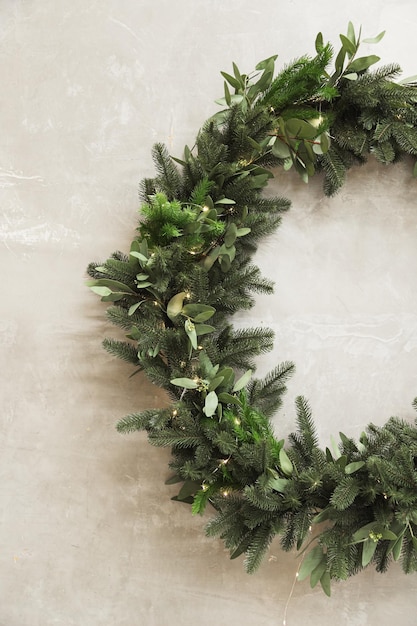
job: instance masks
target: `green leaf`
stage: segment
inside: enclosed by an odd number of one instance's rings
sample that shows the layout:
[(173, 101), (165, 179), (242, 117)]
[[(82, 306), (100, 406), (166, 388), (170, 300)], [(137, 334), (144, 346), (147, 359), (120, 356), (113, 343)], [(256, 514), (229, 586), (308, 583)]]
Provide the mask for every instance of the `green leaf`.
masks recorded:
[(369, 564), (377, 548), (378, 542), (371, 539), (367, 539), (363, 542), (362, 549), (362, 566), (364, 567)]
[(251, 228), (244, 227), (242, 228), (238, 228), (236, 233), (236, 237), (242, 237), (250, 233), (251, 232)]
[(326, 560), (324, 554), (323, 557), (321, 561), (314, 569), (311, 573), (310, 578), (310, 584), (311, 588), (314, 588), (321, 579), (322, 576), (326, 570), (327, 566)]
[(329, 519), (331, 519), (333, 513), (335, 509), (332, 507), (327, 507), (324, 509), (312, 519), (312, 524), (316, 524), (320, 523)]
[(232, 391), (235, 392), (239, 391), (245, 387), (249, 382), (252, 375), (252, 370), (250, 369), (245, 372), (235, 383)]
[(380, 42), (384, 36), (386, 31), (384, 30), (376, 36), (372, 38), (368, 38), (361, 40), (364, 42), (362, 43), (375, 44)]
[(187, 480), (182, 487), (176, 497), (179, 500), (184, 500), (190, 496), (194, 495), (201, 487), (200, 483), (195, 481)]
[(299, 570), (297, 580), (301, 581), (308, 577), (312, 572), (321, 562), (323, 558), (323, 551), (321, 546), (317, 545), (310, 551), (304, 559)]
[(283, 159), (288, 158), (290, 155), (290, 149), (288, 145), (283, 141), (279, 138), (277, 138), (272, 146), (271, 150), (273, 155), (278, 158)]
[(205, 257), (202, 263), (203, 266), (206, 271), (209, 271), (212, 267), (218, 258), (220, 254), (220, 251), (221, 247), (217, 246), (210, 252), (208, 256)]
[(347, 73), (343, 75), (343, 78), (353, 81), (357, 80), (358, 76), (359, 75), (355, 72), (351, 72), (353, 73)]
[(347, 37), (350, 42), (356, 46), (356, 40), (354, 28), (353, 23), (350, 21), (349, 20), (347, 32)]
[(258, 70), (263, 70), (267, 68), (267, 67), (271, 65), (271, 61), (272, 63), (273, 64), (278, 57), (278, 55), (274, 55), (270, 57), (267, 57), (269, 58), (263, 60), (257, 64), (255, 69)]
[(224, 95), (225, 102), (229, 108), (231, 105), (231, 94), (228, 87), (226, 80), (224, 83), (224, 91), (225, 97)]
[(128, 313), (129, 316), (133, 315), (134, 312), (139, 308), (141, 304), (142, 304), (147, 300), (141, 300), (141, 301), (134, 304), (129, 308)]
[(187, 378), (177, 378), (170, 381), (173, 385), (192, 390), (192, 389), (196, 389), (198, 386), (197, 382), (195, 380)]
[(204, 413), (207, 417), (211, 417), (215, 412), (218, 404), (218, 399), (217, 395), (214, 391), (210, 391), (207, 395), (205, 399), (205, 404), (203, 410)]
[(281, 493), (283, 493), (285, 490), (287, 486), (290, 481), (288, 479), (280, 478), (271, 478), (268, 482), (268, 486), (277, 491)]
[(331, 579), (329, 571), (325, 571), (322, 576), (320, 580), (321, 586), (325, 594), (329, 597), (331, 596)]
[(234, 372), (232, 368), (230, 367), (222, 367), (218, 373), (218, 375), (222, 375), (224, 379), (223, 383), (223, 387), (228, 388), (233, 384), (234, 378)]
[(112, 290), (107, 287), (96, 286), (92, 286), (90, 287), (91, 291), (92, 291), (98, 295), (103, 297), (108, 296), (111, 294), (112, 294)]
[(87, 286), (91, 288), (94, 286), (102, 286), (110, 288), (110, 293), (113, 292), (119, 292), (117, 293), (123, 292), (127, 293), (136, 294), (137, 293), (125, 284), (115, 280), (107, 279), (94, 279), (86, 281)]
[(365, 465), (365, 461), (360, 461), (356, 462), (352, 462), (346, 465), (344, 469), (345, 473), (347, 474), (351, 474), (357, 471)]
[(216, 205), (235, 205), (236, 203), (234, 200), (226, 198), (222, 198), (222, 199), (216, 201), (215, 204)]
[(224, 380), (223, 376), (217, 376), (210, 381), (209, 390), (209, 391), (213, 391), (219, 387), (223, 381)]
[(316, 37), (315, 44), (315, 49), (317, 53), (320, 53), (322, 51), (323, 47), (323, 36), (321, 32), (319, 32)]
[(191, 345), (194, 350), (196, 350), (198, 346), (196, 330), (195, 329), (195, 325), (188, 318), (185, 322), (184, 327), (186, 333), (190, 341)]
[(241, 406), (241, 402), (238, 397), (237, 397), (226, 392), (223, 392), (218, 395), (219, 401), (223, 403), (224, 404), (233, 404), (239, 406)]
[(183, 482), (184, 479), (180, 476), (177, 474), (173, 474), (166, 480), (164, 484), (168, 485), (175, 484), (179, 482)]
[(146, 282), (139, 282), (137, 283), (137, 287), (138, 289), (142, 289), (152, 285), (152, 283), (148, 281), (144, 281)]
[(349, 38), (341, 34), (339, 36), (343, 46), (349, 56), (353, 56), (356, 52), (356, 45), (352, 42), (351, 42)]
[(206, 321), (212, 317), (215, 313), (216, 309), (211, 306), (202, 304), (195, 303), (183, 306), (181, 313), (197, 322), (202, 322)]
[(349, 73), (356, 72), (360, 72), (368, 69), (372, 65), (376, 63), (380, 60), (380, 57), (373, 55), (369, 55), (369, 56), (357, 58), (351, 63), (347, 66), (347, 70)]
[(125, 294), (119, 293), (111, 293), (110, 295), (102, 297), (102, 302), (115, 302), (120, 300), (123, 299), (123, 298)]
[(341, 454), (333, 435), (331, 435), (330, 438), (333, 455), (336, 460), (340, 458), (341, 456)]
[(397, 562), (401, 554), (403, 539), (404, 535), (401, 535), (394, 543), (392, 549), (393, 559)]
[(239, 82), (236, 78), (225, 72), (221, 71), (221, 74), (232, 87), (238, 91), (239, 89), (243, 87), (240, 80)]
[(237, 235), (237, 228), (236, 224), (232, 222), (228, 226), (225, 235), (224, 240), (226, 247), (231, 247), (234, 243), (236, 239)]
[(293, 471), (293, 467), (292, 463), (284, 449), (282, 447), (279, 453), (279, 463), (282, 470), (286, 475), (291, 475)]
[(187, 294), (183, 290), (183, 292), (178, 293), (172, 297), (168, 303), (167, 308), (167, 314), (170, 319), (174, 321), (176, 317), (180, 314), (183, 307), (183, 303), (185, 298)]
[(317, 135), (317, 129), (311, 124), (303, 120), (296, 118), (291, 118), (286, 121), (285, 126), (286, 130), (292, 138), (309, 139), (314, 139)]
[(131, 251), (129, 255), (138, 259), (144, 263), (147, 263), (149, 259), (141, 253), (137, 251)]
[(235, 62), (232, 62), (232, 64), (234, 75), (238, 81), (242, 82), (242, 77), (238, 68)]
[(197, 336), (201, 336), (209, 334), (215, 331), (215, 327), (205, 324), (196, 324), (195, 327), (196, 332)]
[(370, 532), (375, 530), (378, 525), (375, 521), (365, 525), (359, 529), (353, 534), (353, 538), (354, 542), (358, 542), (360, 541), (368, 538)]

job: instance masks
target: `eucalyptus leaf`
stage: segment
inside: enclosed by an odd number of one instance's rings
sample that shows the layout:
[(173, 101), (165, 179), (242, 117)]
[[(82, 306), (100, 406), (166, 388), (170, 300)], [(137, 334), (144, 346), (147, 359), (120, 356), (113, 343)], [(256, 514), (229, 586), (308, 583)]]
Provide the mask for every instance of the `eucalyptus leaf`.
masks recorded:
[(356, 52), (356, 46), (354, 42), (351, 42), (349, 38), (341, 34), (340, 36), (339, 36), (343, 46), (349, 56), (353, 56)]
[(226, 80), (224, 83), (224, 94), (225, 94), (224, 98), (226, 105), (230, 107), (231, 105), (231, 94), (228, 87)]
[(196, 381), (192, 379), (186, 378), (178, 378), (170, 380), (171, 384), (190, 390), (197, 389), (198, 385)]
[(325, 594), (329, 597), (331, 596), (331, 579), (329, 571), (325, 571), (322, 576), (320, 580), (320, 583), (323, 590)]
[(283, 447), (279, 452), (279, 463), (281, 468), (284, 473), (285, 474), (289, 476), (293, 473), (293, 467), (292, 463), (284, 449)]
[(366, 539), (362, 545), (362, 566), (364, 567), (369, 564), (372, 559), (377, 547), (378, 542), (371, 539)]
[(241, 406), (241, 401), (237, 397), (226, 392), (220, 392), (222, 393), (218, 394), (219, 401), (223, 403), (224, 404), (233, 404), (239, 406)]
[(179, 492), (177, 496), (176, 496), (178, 500), (184, 500), (193, 495), (201, 488), (201, 484), (200, 483), (195, 481), (187, 480), (182, 487)]
[(209, 334), (215, 331), (215, 327), (205, 324), (196, 324), (195, 327), (195, 331), (196, 329), (197, 336), (201, 336)]
[(321, 546), (317, 545), (307, 554), (302, 563), (299, 570), (297, 580), (301, 581), (308, 577), (312, 572), (321, 562), (323, 558), (323, 551)]
[(311, 573), (310, 578), (310, 584), (311, 588), (314, 588), (321, 579), (322, 575), (323, 575), (327, 568), (327, 565), (325, 555), (323, 555), (323, 557), (321, 561), (314, 569)]
[(282, 478), (272, 478), (268, 480), (268, 487), (269, 487), (281, 493), (284, 493), (287, 486), (290, 481), (288, 479)]
[(316, 37), (315, 44), (315, 48), (317, 53), (321, 52), (321, 51), (323, 48), (323, 36), (321, 32), (319, 32)]
[(355, 72), (350, 72), (352, 73), (345, 73), (343, 76), (345, 79), (353, 81), (357, 80), (358, 76), (359, 75)]
[(365, 465), (365, 461), (359, 461), (357, 462), (352, 462), (346, 465), (344, 469), (345, 473), (347, 474), (351, 474), (359, 470), (360, 469)]
[(362, 40), (364, 44), (365, 43), (370, 44), (375, 44), (380, 42), (384, 36), (386, 32), (385, 30), (384, 30), (376, 36), (372, 38), (367, 38)]
[(186, 297), (187, 293), (183, 291), (178, 293), (171, 298), (168, 303), (167, 308), (167, 314), (170, 319), (174, 321), (176, 317), (180, 314), (183, 307), (183, 302)]
[(187, 335), (190, 341), (192, 347), (196, 350), (198, 346), (196, 330), (195, 331), (195, 326), (188, 318), (185, 322), (184, 328)]
[(215, 203), (216, 207), (218, 205), (234, 205), (237, 203), (233, 200), (228, 198), (223, 198), (221, 199), (216, 201)]
[(133, 315), (136, 311), (146, 300), (141, 300), (141, 301), (134, 304), (129, 308), (128, 313), (129, 316)]
[(144, 255), (141, 253), (137, 251), (132, 251), (130, 252), (130, 256), (131, 256), (138, 259), (143, 263), (147, 263), (149, 259)]
[(224, 379), (223, 380), (223, 376), (217, 376), (210, 381), (209, 390), (210, 392), (215, 390), (220, 386)]
[(278, 57), (278, 55), (274, 55), (270, 57), (267, 57), (269, 58), (263, 60), (257, 64), (255, 69), (258, 70), (263, 70), (270, 66), (272, 61), (272, 65), (273, 67), (274, 63)]
[(252, 374), (252, 370), (250, 369), (249, 369), (238, 379), (234, 385), (233, 389), (233, 393), (239, 391), (245, 387), (249, 382), (251, 378)]
[(225, 235), (224, 240), (226, 247), (231, 247), (234, 243), (236, 239), (237, 235), (237, 228), (236, 224), (232, 221), (227, 227)]
[(243, 87), (242, 82), (236, 79), (236, 78), (225, 72), (221, 71), (221, 74), (232, 87), (238, 91)]
[(272, 146), (271, 150), (273, 155), (278, 158), (283, 159), (289, 157), (290, 153), (290, 149), (289, 147), (284, 141), (277, 137), (277, 138)]
[(402, 534), (397, 540), (393, 542), (392, 553), (394, 561), (398, 561), (399, 558), (401, 554), (404, 534), (403, 536)]
[(203, 322), (211, 318), (215, 314), (216, 310), (214, 307), (207, 305), (195, 303), (184, 305), (181, 311), (181, 313), (186, 316), (189, 317), (197, 322)]
[(103, 286), (109, 288), (111, 292), (123, 292), (127, 293), (136, 294), (136, 292), (127, 285), (121, 282), (110, 279), (103, 278), (99, 279), (94, 279), (86, 281), (87, 286), (91, 288), (94, 286)]
[(112, 294), (112, 290), (110, 288), (102, 286), (90, 286), (91, 291), (92, 291), (96, 294), (103, 297), (108, 296)]
[(347, 66), (347, 70), (349, 73), (356, 72), (360, 72), (368, 69), (372, 65), (376, 63), (380, 60), (380, 57), (373, 55), (369, 55), (369, 56), (357, 58), (351, 63)]
[(203, 410), (203, 411), (207, 417), (211, 417), (215, 412), (217, 408), (218, 404), (218, 399), (217, 395), (214, 391), (210, 391), (207, 395), (205, 399), (205, 404)]
[(110, 293), (109, 295), (105, 296), (103, 296), (101, 300), (104, 302), (114, 302), (119, 301), (124, 298), (125, 294), (121, 293)]

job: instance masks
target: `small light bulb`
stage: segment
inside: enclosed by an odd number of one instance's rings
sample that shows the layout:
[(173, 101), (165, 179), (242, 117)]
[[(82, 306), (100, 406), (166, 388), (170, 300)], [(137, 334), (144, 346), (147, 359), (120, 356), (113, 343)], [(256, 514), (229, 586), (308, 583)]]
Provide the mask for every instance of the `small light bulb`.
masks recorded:
[(178, 411), (175, 409), (172, 414), (174, 418), (175, 417), (178, 415)]
[(203, 212), (208, 212), (210, 210), (208, 206), (206, 205), (204, 205), (202, 209)]

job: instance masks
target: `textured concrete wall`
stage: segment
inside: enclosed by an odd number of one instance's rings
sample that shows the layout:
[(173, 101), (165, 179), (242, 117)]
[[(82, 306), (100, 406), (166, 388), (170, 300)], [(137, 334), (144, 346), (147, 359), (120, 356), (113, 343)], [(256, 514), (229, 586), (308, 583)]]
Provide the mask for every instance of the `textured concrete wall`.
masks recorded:
[[(104, 320), (102, 304), (83, 286), (84, 269), (90, 260), (103, 260), (113, 249), (127, 249), (137, 221), (137, 181), (153, 172), (149, 149), (155, 141), (163, 141), (180, 157), (184, 143), (191, 143), (199, 126), (216, 108), (212, 101), (223, 93), (219, 70), (228, 70), (233, 60), (248, 71), (261, 59), (278, 52), (281, 64), (312, 50), (317, 31), (336, 42), (350, 18), (370, 37), (386, 27), (389, 31), (378, 48), (384, 61), (400, 61), (406, 76), (416, 72), (417, 5), (410, 0), (320, 1), (314, 4), (299, 0), (70, 0), (1, 0), (0, 15), (2, 141), (0, 145), (0, 262), (2, 281), (0, 308), (1, 421), (0, 626), (146, 626), (234, 624), (241, 626), (276, 626), (283, 623), (287, 603), (287, 625), (414, 626), (417, 576), (405, 577), (396, 566), (385, 577), (370, 571), (334, 588), (332, 600), (302, 582), (292, 587), (298, 563), (293, 554), (283, 555), (275, 543), (258, 574), (248, 577), (239, 561), (229, 561), (221, 543), (204, 537), (205, 519), (192, 517), (187, 507), (169, 501), (175, 489), (164, 486), (169, 453), (150, 447), (142, 434), (121, 437), (114, 431), (115, 420), (132, 411), (164, 403), (163, 394), (139, 376), (129, 380), (130, 368), (101, 351), (101, 337), (116, 333)], [(294, 425), (293, 397), (302, 393), (310, 399), (323, 443), (340, 430), (356, 437), (368, 421), (383, 423), (392, 413), (412, 419), (411, 400), (417, 395), (416, 184), (410, 177), (410, 163), (387, 169), (372, 163), (349, 174), (348, 184), (336, 199), (323, 198), (319, 179), (306, 186), (290, 174), (278, 174), (274, 190), (293, 199), (293, 208), (276, 235), (265, 242), (256, 259), (265, 273), (277, 281), (276, 296), (259, 299), (253, 311), (236, 319), (236, 325), (267, 324), (276, 329), (276, 349), (259, 363), (260, 373), (289, 358), (298, 364), (282, 412), (275, 418), (276, 430), (285, 437)]]

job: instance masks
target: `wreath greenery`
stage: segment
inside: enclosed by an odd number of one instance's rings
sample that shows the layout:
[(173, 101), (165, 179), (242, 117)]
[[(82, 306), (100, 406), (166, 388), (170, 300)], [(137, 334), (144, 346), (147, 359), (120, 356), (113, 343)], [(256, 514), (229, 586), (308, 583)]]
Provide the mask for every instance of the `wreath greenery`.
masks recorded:
[[(417, 156), (417, 88), (412, 79), (395, 82), (400, 67), (391, 65), (370, 69), (379, 59), (376, 55), (358, 57), (360, 39), (350, 22), (346, 35), (340, 35), (342, 47), (336, 55), (319, 33), (314, 57), (302, 56), (274, 76), (275, 56), (258, 63), (255, 72), (246, 76), (233, 63), (233, 74), (224, 73), (224, 96), (219, 102), (224, 108), (204, 124), (192, 149), (185, 147), (183, 160), (172, 158), (163, 145), (157, 143), (152, 152), (158, 175), (141, 183), (141, 220), (129, 253), (116, 252), (102, 264), (90, 263), (88, 286), (110, 305), (106, 317), (127, 332), (127, 341), (103, 340), (107, 351), (133, 364), (170, 395), (172, 406), (128, 415), (117, 424), (121, 433), (146, 429), (151, 445), (171, 447), (173, 476), (166, 483), (183, 483), (175, 500), (190, 503), (194, 514), (202, 514), (209, 502), (217, 513), (207, 526), (207, 535), (221, 537), (234, 558), (244, 553), (247, 572), (255, 572), (274, 535), (280, 535), (283, 550), (299, 549), (305, 553), (298, 575), (299, 581), (309, 576), (312, 588), (319, 582), (330, 596), (330, 579), (345, 579), (372, 563), (382, 573), (392, 561), (400, 560), (406, 574), (417, 569), (417, 426), (392, 417), (382, 428), (370, 424), (357, 442), (340, 432), (340, 444), (321, 450), (309, 407), (303, 396), (296, 399), (298, 431), (289, 435), (289, 445), (276, 438), (269, 419), (279, 406), (294, 364), (284, 362), (262, 379), (253, 378), (254, 357), (272, 348), (272, 330), (261, 328), (234, 330), (228, 319), (234, 312), (253, 306), (253, 292), (271, 293), (272, 285), (251, 261), (257, 242), (276, 229), (289, 205), (287, 199), (261, 196), (274, 167), (294, 168), (305, 182), (317, 171), (324, 172), (324, 193), (330, 196), (338, 191), (351, 165), (364, 163), (370, 153), (383, 163), (394, 163), (406, 154)], [(364, 42), (377, 44), (384, 33)], [(311, 525), (317, 529), (312, 540)]]

